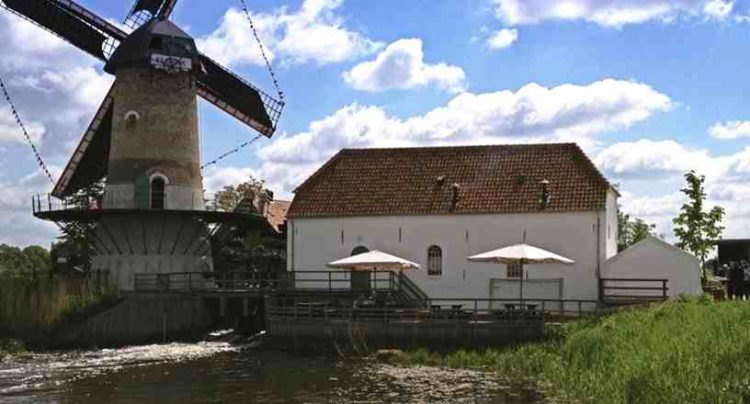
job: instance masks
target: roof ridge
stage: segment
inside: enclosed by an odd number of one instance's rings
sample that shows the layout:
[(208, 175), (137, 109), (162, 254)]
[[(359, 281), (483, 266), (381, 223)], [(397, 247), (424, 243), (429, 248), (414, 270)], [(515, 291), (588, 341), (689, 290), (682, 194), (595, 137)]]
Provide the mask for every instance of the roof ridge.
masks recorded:
[(367, 147), (342, 148), (339, 152), (360, 151), (385, 151), (396, 150), (400, 151), (405, 150), (431, 150), (442, 149), (446, 150), (453, 149), (475, 149), (498, 148), (529, 148), (563, 146), (575, 146), (580, 148), (576, 142), (553, 142), (551, 143), (520, 143), (498, 144), (459, 145), (424, 146), (387, 147), (375, 147), (371, 148)]

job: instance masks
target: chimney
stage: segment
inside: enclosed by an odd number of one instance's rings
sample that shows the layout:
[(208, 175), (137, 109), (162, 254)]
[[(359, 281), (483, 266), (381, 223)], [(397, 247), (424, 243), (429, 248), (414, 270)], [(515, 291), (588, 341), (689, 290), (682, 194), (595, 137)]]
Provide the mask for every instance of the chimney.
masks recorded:
[(452, 197), (451, 206), (450, 210), (453, 211), (455, 210), (460, 199), (459, 190), (460, 192), (460, 185), (457, 183), (453, 183), (451, 189), (452, 187)]
[(270, 191), (261, 189), (254, 194), (253, 204), (258, 214), (264, 217), (267, 216), (270, 203), (273, 201), (273, 193)]
[(541, 189), (541, 196), (539, 202), (540, 206), (540, 210), (545, 210), (549, 205), (551, 201), (551, 195), (549, 189), (549, 180), (544, 179), (539, 182)]

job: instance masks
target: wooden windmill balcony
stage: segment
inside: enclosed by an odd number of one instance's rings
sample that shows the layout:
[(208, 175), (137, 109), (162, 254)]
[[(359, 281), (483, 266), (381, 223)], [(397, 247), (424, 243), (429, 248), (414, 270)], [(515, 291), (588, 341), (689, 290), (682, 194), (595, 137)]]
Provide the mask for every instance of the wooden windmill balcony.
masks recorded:
[(261, 215), (243, 210), (226, 211), (221, 209), (219, 203), (213, 198), (206, 199), (205, 203), (192, 209), (179, 209), (119, 208), (104, 208), (100, 199), (93, 198), (87, 199), (59, 199), (49, 194), (42, 194), (32, 197), (32, 207), (33, 215), (40, 219), (61, 223), (75, 222), (88, 223), (95, 223), (105, 216), (151, 215), (161, 217), (181, 217), (190, 216), (199, 218), (206, 223), (226, 223), (240, 220), (257, 219), (260, 223), (265, 220)]

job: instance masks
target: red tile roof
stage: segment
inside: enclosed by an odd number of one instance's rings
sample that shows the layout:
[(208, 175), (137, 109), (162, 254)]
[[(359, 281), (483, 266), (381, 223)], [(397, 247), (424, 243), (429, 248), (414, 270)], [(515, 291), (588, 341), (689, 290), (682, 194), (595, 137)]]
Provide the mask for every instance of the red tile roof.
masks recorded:
[[(550, 212), (591, 211), (604, 209), (609, 184), (576, 143), (560, 144), (477, 146), (378, 149), (343, 149), (326, 163), (297, 189), (288, 213), (288, 217), (317, 217), (387, 215), (409, 215)], [(551, 199), (547, 207), (541, 209), (542, 180), (548, 180)], [(458, 184), (458, 201), (454, 203), (453, 184)]]

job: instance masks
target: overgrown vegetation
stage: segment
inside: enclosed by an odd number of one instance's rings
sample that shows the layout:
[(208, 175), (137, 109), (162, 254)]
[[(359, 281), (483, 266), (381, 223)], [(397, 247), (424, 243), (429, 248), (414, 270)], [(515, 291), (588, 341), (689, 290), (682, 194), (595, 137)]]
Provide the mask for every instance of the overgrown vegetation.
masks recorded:
[(0, 277), (0, 339), (16, 338), (42, 349), (54, 340), (55, 334), (69, 325), (85, 319), (93, 313), (117, 301), (117, 293), (109, 284), (106, 278), (86, 277), (73, 278), (56, 276), (33, 279), (18, 277)]
[(507, 350), (461, 351), (443, 355), (421, 350), (397, 356), (394, 360), (403, 364), (420, 364), (456, 367), (473, 367), (497, 370), (509, 378), (527, 378), (535, 382), (541, 390), (559, 401), (602, 403), (687, 403), (750, 402), (750, 302), (714, 302), (708, 298), (692, 300), (660, 304), (647, 309), (623, 312), (596, 320), (584, 320), (568, 324), (561, 335), (546, 342)]
[(70, 324), (86, 318), (93, 313), (117, 301), (117, 291), (111, 287), (106, 273), (83, 273), (79, 271), (60, 271), (53, 268), (50, 255), (44, 248), (35, 246), (22, 249), (0, 244), (0, 350), (7, 352), (12, 351), (19, 345), (11, 341), (20, 340), (37, 348), (43, 348), (53, 342), (56, 334)]

